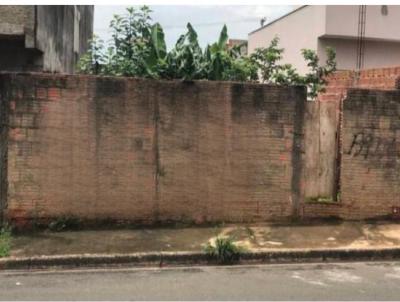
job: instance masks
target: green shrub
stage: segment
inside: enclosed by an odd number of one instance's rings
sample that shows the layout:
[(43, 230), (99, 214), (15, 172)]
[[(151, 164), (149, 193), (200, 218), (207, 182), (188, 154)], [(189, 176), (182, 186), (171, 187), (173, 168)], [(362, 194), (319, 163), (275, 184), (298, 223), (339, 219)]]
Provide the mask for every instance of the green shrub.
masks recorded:
[(234, 240), (230, 237), (217, 237), (215, 241), (215, 246), (210, 243), (208, 243), (204, 250), (211, 260), (217, 260), (218, 263), (223, 264), (231, 264), (240, 261), (240, 256), (242, 249), (235, 245)]
[(7, 226), (3, 226), (5, 227), (0, 228), (0, 258), (9, 256), (10, 255), (11, 243), (11, 229)]

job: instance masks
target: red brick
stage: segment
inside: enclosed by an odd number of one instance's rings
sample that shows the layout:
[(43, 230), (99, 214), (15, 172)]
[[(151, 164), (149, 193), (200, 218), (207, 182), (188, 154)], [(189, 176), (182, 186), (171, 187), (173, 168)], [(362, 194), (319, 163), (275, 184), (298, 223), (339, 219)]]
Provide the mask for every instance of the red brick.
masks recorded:
[(48, 88), (48, 99), (52, 101), (55, 101), (60, 99), (61, 97), (61, 89), (59, 88), (55, 88), (52, 87)]

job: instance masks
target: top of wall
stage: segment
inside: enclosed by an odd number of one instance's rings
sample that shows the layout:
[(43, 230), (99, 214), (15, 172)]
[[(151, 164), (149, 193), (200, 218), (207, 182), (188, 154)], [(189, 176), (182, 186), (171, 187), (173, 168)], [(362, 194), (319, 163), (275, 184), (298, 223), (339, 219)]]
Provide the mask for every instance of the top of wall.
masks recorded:
[(286, 18), (291, 15), (296, 13), (298, 11), (308, 6), (309, 5), (303, 5), (282, 16), (268, 23), (253, 31), (249, 33), (249, 35), (253, 35), (252, 34), (261, 30), (269, 26)]
[(269, 87), (282, 90), (295, 89), (304, 89), (305, 92), (307, 87), (299, 85), (293, 85), (289, 86), (270, 84), (251, 82), (229, 81), (194, 80), (186, 80), (174, 79), (170, 80), (164, 79), (156, 79), (133, 77), (107, 76), (103, 76), (80, 74), (70, 74), (56, 73), (54, 74), (42, 72), (14, 72), (0, 71), (0, 78), (30, 77), (33, 79), (44, 79), (44, 85), (48, 85), (49, 81), (59, 82), (58, 86), (63, 86), (66, 82), (62, 81), (79, 81), (79, 79), (87, 79), (95, 81), (97, 80), (104, 81), (131, 81), (133, 82), (138, 81), (171, 84), (179, 84), (191, 85), (195, 84), (210, 85), (230, 85), (235, 84), (250, 87)]

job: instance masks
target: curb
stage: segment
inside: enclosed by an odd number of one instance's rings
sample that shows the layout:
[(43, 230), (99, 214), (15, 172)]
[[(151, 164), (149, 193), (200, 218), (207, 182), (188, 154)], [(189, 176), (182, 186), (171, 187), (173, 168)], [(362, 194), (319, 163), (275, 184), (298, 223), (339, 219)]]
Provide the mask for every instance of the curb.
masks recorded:
[[(215, 265), (219, 263), (214, 259), (210, 259), (206, 254), (199, 252), (151, 252), (149, 253), (117, 254), (91, 254), (69, 255), (46, 256), (24, 257), (11, 257), (0, 259), (0, 270), (38, 269), (59, 268), (79, 268), (102, 267), (118, 267), (122, 266), (139, 267), (158, 267), (171, 266), (194, 265)], [(389, 260), (400, 259), (400, 247), (396, 248), (342, 249), (301, 249), (275, 250), (246, 252), (241, 254), (240, 261), (236, 264), (253, 264), (286, 263), (323, 262), (346, 261), (358, 261)]]

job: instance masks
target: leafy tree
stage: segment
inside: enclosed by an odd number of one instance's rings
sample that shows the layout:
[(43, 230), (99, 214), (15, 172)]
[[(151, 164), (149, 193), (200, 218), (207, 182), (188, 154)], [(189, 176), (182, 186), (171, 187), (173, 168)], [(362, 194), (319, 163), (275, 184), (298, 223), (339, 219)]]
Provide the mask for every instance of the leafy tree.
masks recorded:
[(151, 11), (146, 5), (137, 10), (132, 7), (127, 8), (127, 14), (124, 16), (114, 15), (113, 19), (110, 24), (110, 28), (112, 31), (112, 43), (107, 56), (107, 61), (112, 64), (112, 68), (109, 68), (111, 73), (115, 75), (130, 76), (145, 76), (147, 73), (145, 62), (146, 58), (150, 55), (151, 50), (149, 41), (151, 40), (151, 19), (149, 15)]
[(95, 35), (89, 42), (89, 48), (86, 54), (81, 57), (78, 63), (78, 69), (81, 73), (90, 74), (101, 74), (101, 67), (105, 64), (103, 51), (104, 47), (104, 42)]
[(283, 57), (284, 48), (278, 48), (279, 38), (275, 37), (271, 42), (269, 46), (265, 48), (258, 48), (250, 57), (261, 74), (261, 81), (264, 83), (284, 85), (306, 85), (307, 87), (309, 99), (315, 99), (320, 92), (323, 92), (326, 84), (326, 77), (336, 70), (336, 55), (334, 50), (329, 47), (326, 49), (327, 57), (326, 63), (323, 67), (319, 65), (319, 59), (315, 51), (308, 49), (302, 49), (301, 52), (310, 70), (305, 76), (301, 76), (291, 64), (280, 65), (279, 62)]
[(315, 51), (308, 49), (302, 49), (302, 54), (307, 63), (307, 65), (310, 69), (310, 72), (303, 77), (302, 82), (307, 85), (309, 98), (315, 99), (319, 93), (325, 91), (326, 81), (326, 77), (330, 74), (336, 70), (336, 54), (333, 48), (327, 47), (326, 51), (327, 57), (325, 66), (319, 66), (319, 59)]
[(147, 76), (148, 72), (146, 66), (146, 61), (151, 54), (151, 19), (149, 15), (151, 11), (146, 5), (137, 10), (133, 8), (127, 8), (127, 14), (122, 16), (115, 15), (110, 23), (110, 28), (112, 32), (112, 38), (107, 49), (104, 46), (104, 42), (96, 37), (90, 41), (90, 45), (88, 53), (83, 56), (78, 65), (78, 69), (83, 73), (96, 74), (102, 74), (122, 76)]
[(266, 83), (275, 83), (274, 78), (276, 73), (280, 68), (277, 62), (282, 59), (282, 55), (284, 50), (283, 48), (278, 48), (279, 38), (275, 37), (270, 43), (269, 47), (263, 48), (257, 48), (253, 54), (251, 54), (250, 58), (260, 72), (261, 78), (261, 82)]
[(104, 42), (96, 38), (91, 41), (88, 53), (83, 56), (79, 63), (78, 68), (82, 73), (159, 78), (171, 79), (175, 78), (189, 80), (198, 79), (221, 80), (238, 80), (242, 81), (253, 80), (257, 78), (256, 68), (248, 58), (241, 57), (236, 49), (228, 50), (227, 45), (228, 36), (226, 25), (222, 30), (218, 41), (206, 47), (204, 51), (200, 47), (197, 34), (191, 24), (187, 23), (187, 32), (180, 37), (172, 50), (167, 52), (164, 33), (160, 23), (151, 24), (151, 19), (149, 15), (151, 11), (146, 5), (139, 9), (129, 8), (124, 16), (115, 15), (110, 24), (110, 28), (112, 32), (112, 39), (107, 50), (104, 46)]

